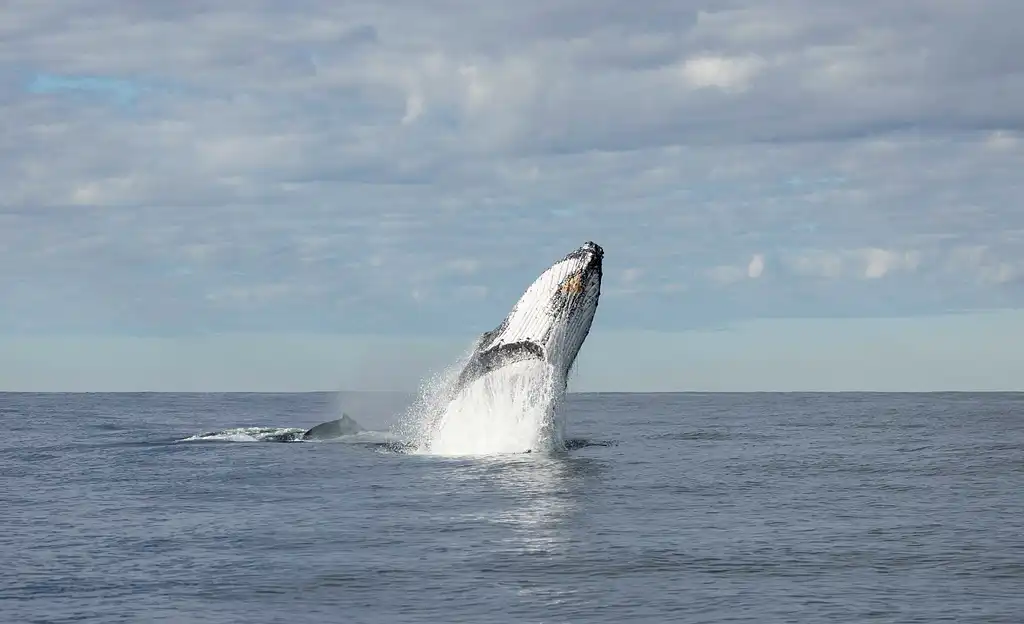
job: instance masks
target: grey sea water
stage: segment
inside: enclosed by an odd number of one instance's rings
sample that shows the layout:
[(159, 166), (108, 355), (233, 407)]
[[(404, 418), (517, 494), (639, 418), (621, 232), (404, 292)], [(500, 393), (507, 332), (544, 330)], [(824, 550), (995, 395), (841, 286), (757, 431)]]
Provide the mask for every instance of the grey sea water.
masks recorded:
[(564, 454), (455, 459), (407, 455), (361, 441), (284, 443), (211, 441), (176, 442), (196, 433), (245, 426), (308, 427), (346, 412), (371, 430), (389, 426), (406, 398), (388, 395), (134, 394), (0, 394), (0, 499), (0, 622), (510, 622), (1024, 622), (1024, 394), (595, 394), (570, 396), (566, 411), (570, 436), (613, 445), (582, 447)]

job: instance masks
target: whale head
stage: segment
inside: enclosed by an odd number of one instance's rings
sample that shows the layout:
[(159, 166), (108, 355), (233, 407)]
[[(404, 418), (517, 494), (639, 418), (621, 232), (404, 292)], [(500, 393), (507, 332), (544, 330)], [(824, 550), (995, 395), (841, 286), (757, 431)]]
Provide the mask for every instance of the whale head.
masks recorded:
[(476, 378), (508, 364), (530, 358), (546, 361), (564, 383), (589, 332), (599, 303), (602, 275), (603, 249), (595, 243), (588, 241), (550, 266), (527, 288), (500, 325), (482, 335), (477, 342), (473, 354), (460, 376), (460, 385), (471, 382)]

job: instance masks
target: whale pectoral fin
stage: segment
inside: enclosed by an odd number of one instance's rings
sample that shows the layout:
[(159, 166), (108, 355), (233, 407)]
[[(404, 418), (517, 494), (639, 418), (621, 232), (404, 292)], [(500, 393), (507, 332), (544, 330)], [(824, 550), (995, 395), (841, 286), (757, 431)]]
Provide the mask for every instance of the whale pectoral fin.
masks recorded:
[[(544, 348), (536, 343), (528, 341), (520, 341), (507, 344), (503, 344), (485, 351), (475, 353), (466, 364), (460, 374), (455, 385), (455, 389), (460, 389), (482, 376), (501, 367), (517, 362), (529, 359), (545, 360)], [(484, 334), (480, 342), (488, 340), (488, 334)]]
[(302, 436), (302, 440), (319, 439), (329, 439), (357, 433), (364, 430), (356, 421), (347, 415), (343, 413), (342, 418), (319, 424), (308, 430)]
[(543, 348), (534, 342), (524, 341), (500, 345), (481, 354), (481, 364), (485, 373), (509, 364), (529, 359), (543, 360), (545, 356)]

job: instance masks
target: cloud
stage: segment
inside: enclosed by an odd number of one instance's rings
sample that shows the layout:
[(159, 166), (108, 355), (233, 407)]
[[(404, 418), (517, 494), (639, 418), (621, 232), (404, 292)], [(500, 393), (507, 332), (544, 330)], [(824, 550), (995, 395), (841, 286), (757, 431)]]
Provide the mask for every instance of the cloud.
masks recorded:
[(238, 331), (473, 332), (492, 326), (542, 268), (585, 240), (598, 240), (608, 252), (601, 323), (621, 329), (678, 329), (753, 317), (910, 314), (1023, 305), (1021, 172), (1024, 168), (1024, 51), (1016, 27), (1024, 7), (1008, 0), (974, 3), (894, 2), (647, 2), (642, 9), (612, 0), (497, 5), (463, 2), (328, 3), (164, 4), (101, 2), (15, 2), (5, 9), (0, 54), (0, 178), (0, 321), (13, 332), (108, 331), (151, 333)]
[(741, 91), (747, 89), (750, 81), (762, 66), (764, 61), (756, 57), (748, 57), (734, 58), (718, 56), (697, 56), (685, 60), (681, 68), (684, 80), (693, 88), (715, 87), (727, 91)]
[(892, 271), (904, 270), (912, 272), (917, 269), (920, 261), (920, 254), (914, 251), (901, 252), (875, 248), (871, 248), (863, 251), (867, 265), (864, 270), (864, 277), (871, 279), (881, 278)]
[(877, 248), (862, 248), (864, 249), (828, 251), (813, 250), (798, 254), (787, 259), (788, 267), (798, 275), (827, 278), (879, 279), (896, 272), (915, 272), (921, 261), (921, 253), (916, 250), (903, 251)]
[(764, 270), (765, 263), (763, 254), (754, 254), (749, 263), (747, 269), (747, 276), (752, 279), (760, 278)]
[(999, 255), (985, 245), (955, 247), (948, 256), (946, 268), (950, 272), (956, 275), (965, 276), (982, 285), (1000, 285), (1024, 280), (1024, 259), (1018, 258), (1009, 261), (1000, 259)]

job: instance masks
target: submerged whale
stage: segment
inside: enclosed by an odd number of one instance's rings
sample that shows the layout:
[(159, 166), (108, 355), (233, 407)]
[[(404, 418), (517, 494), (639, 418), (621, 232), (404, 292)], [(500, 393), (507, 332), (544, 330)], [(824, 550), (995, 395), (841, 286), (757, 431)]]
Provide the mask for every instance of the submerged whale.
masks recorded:
[(363, 427), (347, 414), (343, 414), (341, 418), (325, 422), (306, 430), (294, 428), (266, 427), (243, 427), (213, 432), (198, 434), (186, 439), (191, 441), (202, 440), (212, 441), (238, 439), (249, 441), (274, 442), (293, 442), (319, 440), (317, 441), (336, 439), (366, 431)]
[(344, 413), (341, 418), (316, 425), (303, 433), (300, 439), (305, 440), (318, 440), (331, 439), (356, 434), (365, 430), (353, 419)]

